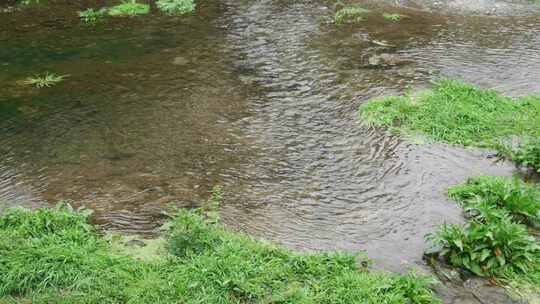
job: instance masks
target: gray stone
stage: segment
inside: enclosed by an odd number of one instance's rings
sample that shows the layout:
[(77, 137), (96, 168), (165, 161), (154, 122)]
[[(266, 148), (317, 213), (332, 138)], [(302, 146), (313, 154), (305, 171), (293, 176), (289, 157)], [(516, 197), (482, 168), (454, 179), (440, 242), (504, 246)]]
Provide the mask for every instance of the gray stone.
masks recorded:
[(174, 58), (172, 63), (175, 65), (186, 65), (190, 62), (187, 58), (180, 56)]
[(494, 285), (486, 279), (474, 276), (470, 273), (461, 271), (446, 264), (440, 259), (431, 258), (428, 262), (433, 272), (437, 277), (441, 283), (434, 288), (434, 290), (443, 303), (454, 304), (517, 304), (521, 302), (510, 297), (504, 288)]
[(126, 246), (131, 247), (145, 247), (146, 245), (147, 244), (143, 241), (135, 239), (128, 241), (125, 244)]
[(395, 54), (384, 53), (380, 53), (382, 54), (374, 55), (368, 58), (368, 65), (372, 67), (385, 66), (394, 66), (406, 64), (410, 62), (411, 61), (406, 60)]
[(521, 302), (513, 300), (506, 292), (504, 288), (493, 285), (484, 279), (480, 278), (471, 278), (464, 283), (464, 287), (472, 293), (481, 303), (486, 304), (502, 304), (521, 303)]

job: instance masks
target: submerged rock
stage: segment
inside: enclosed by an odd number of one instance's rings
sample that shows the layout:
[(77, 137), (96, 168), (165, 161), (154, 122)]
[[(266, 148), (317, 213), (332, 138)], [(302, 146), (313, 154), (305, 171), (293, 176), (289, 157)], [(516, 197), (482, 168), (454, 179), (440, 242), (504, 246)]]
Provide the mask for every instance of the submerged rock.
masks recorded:
[(132, 247), (145, 247), (146, 245), (147, 244), (143, 241), (137, 239), (133, 239), (128, 241), (125, 243), (125, 246)]
[(402, 58), (399, 55), (387, 53), (382, 53), (377, 55), (373, 55), (368, 58), (368, 64), (370, 67), (391, 66), (403, 65), (404, 64), (410, 63), (410, 61)]
[(16, 8), (18, 7), (12, 6), (8, 6), (6, 7), (0, 7), (0, 13), (9, 13), (14, 12), (20, 9)]
[(435, 292), (444, 303), (459, 304), (513, 304), (526, 303), (526, 301), (522, 301), (512, 298), (503, 287), (494, 285), (486, 279), (474, 276), (473, 274), (455, 268), (447, 264), (438, 257), (438, 252), (432, 251), (424, 255), (424, 259), (431, 268), (433, 272), (442, 284), (435, 286)]
[(493, 285), (489, 283), (484, 279), (480, 278), (471, 278), (464, 283), (464, 287), (472, 293), (481, 303), (490, 304), (501, 304), (520, 303), (524, 302), (513, 300), (506, 292), (503, 288)]
[(190, 62), (187, 58), (180, 56), (174, 58), (172, 63), (175, 65), (186, 65)]

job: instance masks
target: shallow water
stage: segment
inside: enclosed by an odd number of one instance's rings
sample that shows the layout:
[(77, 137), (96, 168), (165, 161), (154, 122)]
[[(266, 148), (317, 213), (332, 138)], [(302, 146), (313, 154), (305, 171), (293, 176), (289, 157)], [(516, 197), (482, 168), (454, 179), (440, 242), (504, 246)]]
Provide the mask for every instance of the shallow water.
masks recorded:
[[(397, 271), (421, 262), (425, 234), (444, 222), (461, 222), (461, 209), (445, 198), (445, 188), (478, 174), (512, 175), (513, 164), (495, 161), (491, 151), (472, 150), (402, 138), (362, 126), (356, 108), (371, 97), (402, 92), (408, 88), (425, 87), (434, 79), (447, 76), (460, 78), (514, 96), (540, 91), (540, 19), (532, 17), (520, 18), (446, 17), (405, 12), (412, 17), (392, 25), (373, 14), (364, 25), (337, 27), (328, 23), (333, 7), (324, 1), (224, 1), (217, 4), (202, 4), (196, 16), (176, 18), (156, 14), (137, 18), (109, 19), (93, 27), (79, 23), (74, 12), (91, 2), (76, 2), (68, 5), (51, 3), (54, 9), (37, 9), (0, 15), (0, 80), (3, 85), (0, 95), (0, 199), (7, 205), (37, 205), (66, 199), (96, 210), (93, 221), (109, 229), (150, 234), (163, 220), (162, 211), (170, 201), (180, 206), (194, 206), (206, 197), (213, 185), (222, 184), (226, 193), (221, 216), (228, 226), (302, 250), (336, 249), (364, 250), (382, 266)], [(43, 70), (71, 75), (66, 81), (50, 89), (30, 89), (19, 85), (16, 81)], [(403, 59), (402, 66), (374, 67), (367, 65), (370, 55), (393, 52)], [(372, 41), (384, 41), (390, 48)]]
[(371, 0), (375, 5), (397, 5), (412, 9), (439, 13), (453, 15), (457, 14), (491, 16), (528, 16), (538, 14), (540, 7), (535, 1), (525, 0), (441, 0)]

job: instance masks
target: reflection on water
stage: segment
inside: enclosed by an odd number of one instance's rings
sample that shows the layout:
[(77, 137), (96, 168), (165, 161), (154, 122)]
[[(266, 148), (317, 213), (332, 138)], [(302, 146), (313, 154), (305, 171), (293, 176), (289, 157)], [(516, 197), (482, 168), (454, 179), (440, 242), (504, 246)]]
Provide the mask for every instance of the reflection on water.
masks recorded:
[[(445, 198), (445, 188), (475, 174), (511, 174), (513, 165), (488, 158), (491, 152), (466, 149), (439, 144), (420, 144), (360, 125), (357, 106), (371, 97), (402, 92), (409, 87), (426, 87), (431, 80), (444, 76), (456, 77), (515, 96), (540, 90), (540, 21), (535, 19), (467, 18), (414, 15), (399, 23), (389, 23), (373, 15), (363, 26), (336, 28), (325, 21), (332, 11), (323, 1), (241, 1), (201, 5), (197, 16), (179, 18), (155, 15), (129, 19), (107, 20), (93, 28), (80, 24), (72, 14), (76, 4), (57, 5), (59, 9), (16, 13), (0, 19), (0, 67), (0, 80), (5, 85), (0, 94), (0, 154), (0, 197), (7, 205), (44, 203), (67, 199), (96, 210), (94, 221), (108, 228), (125, 231), (150, 232), (161, 223), (161, 211), (170, 202), (189, 207), (206, 197), (211, 186), (222, 183), (226, 192), (222, 218), (227, 225), (299, 249), (328, 249), (365, 250), (382, 265), (396, 270), (420, 260), (424, 235), (443, 222), (461, 222), (461, 209)], [(72, 76), (54, 88), (39, 91), (19, 86), (15, 81), (45, 69)], [(369, 57), (384, 53), (396, 54), (404, 64), (393, 66), (369, 66)], [(22, 19), (16, 14), (35, 14), (35, 18)]]

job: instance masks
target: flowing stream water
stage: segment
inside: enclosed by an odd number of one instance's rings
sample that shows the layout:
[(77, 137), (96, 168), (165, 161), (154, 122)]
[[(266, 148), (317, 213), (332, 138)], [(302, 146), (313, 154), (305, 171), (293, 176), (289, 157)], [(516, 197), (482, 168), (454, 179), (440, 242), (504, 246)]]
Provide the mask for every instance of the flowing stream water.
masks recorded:
[[(93, 26), (80, 23), (75, 12), (101, 1), (50, 3), (50, 7), (0, 14), (0, 198), (3, 207), (16, 205), (35, 206), (66, 200), (96, 210), (92, 220), (105, 228), (127, 232), (150, 233), (163, 222), (162, 210), (171, 202), (179, 206), (195, 206), (206, 198), (214, 185), (223, 185), (225, 196), (221, 211), (223, 222), (230, 227), (301, 250), (365, 250), (378, 266), (399, 271), (421, 263), (425, 235), (444, 222), (462, 222), (462, 210), (444, 196), (447, 187), (479, 174), (511, 175), (515, 170), (513, 164), (496, 160), (492, 151), (469, 149), (405, 138), (363, 125), (357, 112), (359, 105), (371, 98), (429, 86), (431, 81), (443, 77), (459, 78), (515, 97), (540, 91), (540, 17), (515, 18), (442, 16), (405, 10), (410, 17), (396, 23), (383, 20), (378, 12), (359, 25), (337, 27), (329, 22), (335, 8), (326, 1), (225, 1), (199, 4), (198, 14), (181, 18), (156, 14), (135, 18), (107, 19)], [(47, 89), (30, 89), (17, 81), (44, 70), (70, 75), (64, 82)], [(388, 52), (401, 59), (395, 66), (370, 66), (369, 57)]]

